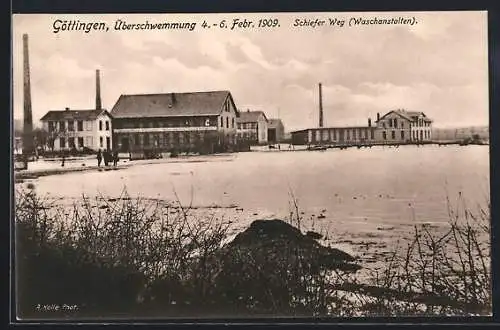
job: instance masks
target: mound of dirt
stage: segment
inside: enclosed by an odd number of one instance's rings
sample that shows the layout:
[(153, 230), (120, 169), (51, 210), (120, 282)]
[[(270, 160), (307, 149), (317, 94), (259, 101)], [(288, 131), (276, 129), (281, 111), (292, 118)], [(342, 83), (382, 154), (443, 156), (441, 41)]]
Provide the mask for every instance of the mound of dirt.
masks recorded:
[(243, 250), (247, 253), (280, 257), (281, 256), (292, 251), (296, 255), (300, 255), (301, 259), (306, 258), (308, 263), (311, 263), (323, 268), (332, 269), (338, 269), (348, 271), (355, 271), (361, 268), (359, 265), (353, 263), (356, 259), (345, 252), (338, 249), (327, 247), (320, 244), (313, 238), (303, 234), (296, 228), (281, 220), (276, 219), (274, 220), (255, 220), (247, 229), (236, 236), (233, 241), (227, 244), (224, 249), (227, 251), (239, 251)]

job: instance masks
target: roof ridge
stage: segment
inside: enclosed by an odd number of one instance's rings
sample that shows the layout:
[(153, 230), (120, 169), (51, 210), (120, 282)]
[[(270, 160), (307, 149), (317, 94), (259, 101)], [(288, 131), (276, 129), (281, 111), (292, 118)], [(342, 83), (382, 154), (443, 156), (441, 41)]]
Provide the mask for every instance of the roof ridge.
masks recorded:
[(121, 96), (151, 96), (160, 95), (179, 94), (189, 94), (208, 93), (229, 93), (229, 90), (211, 90), (207, 91), (203, 91), (185, 92), (174, 92), (154, 93), (148, 93), (128, 94), (121, 94)]

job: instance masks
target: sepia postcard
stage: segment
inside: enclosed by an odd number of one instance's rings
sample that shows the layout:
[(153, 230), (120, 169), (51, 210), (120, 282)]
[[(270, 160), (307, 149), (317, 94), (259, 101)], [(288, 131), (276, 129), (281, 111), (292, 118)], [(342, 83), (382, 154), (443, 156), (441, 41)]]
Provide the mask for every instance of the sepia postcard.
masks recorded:
[(435, 12), (338, 12), (175, 14), (16, 14), (12, 15), (13, 114), (14, 240), (15, 289), (14, 306), (18, 320), (158, 319), (327, 318), (426, 316), (488, 316), (492, 315), (490, 213), (488, 34), (486, 11)]

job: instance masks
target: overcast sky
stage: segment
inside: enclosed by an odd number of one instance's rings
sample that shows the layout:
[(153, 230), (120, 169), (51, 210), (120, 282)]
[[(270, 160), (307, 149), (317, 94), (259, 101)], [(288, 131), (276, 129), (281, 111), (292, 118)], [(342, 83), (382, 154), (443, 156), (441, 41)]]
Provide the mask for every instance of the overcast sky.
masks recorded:
[[(287, 130), (316, 127), (318, 123), (318, 82), (323, 83), (323, 102), (326, 126), (366, 125), (367, 118), (397, 108), (426, 112), (438, 127), (488, 125), (487, 13), (483, 12), (442, 12), (438, 13), (332, 13), (244, 15), (233, 14), (215, 15), (53, 15), (15, 15), (13, 19), (13, 66), (14, 118), (22, 118), (23, 97), (22, 78), (22, 33), (28, 33), (29, 40), (33, 117), (35, 122), (50, 109), (89, 109), (95, 106), (95, 70), (100, 69), (103, 108), (111, 109), (121, 94), (230, 90), (239, 109), (263, 110), (269, 117), (281, 116)], [(353, 17), (380, 17), (416, 16), (418, 24), (414, 25), (322, 28), (292, 27), (295, 18), (348, 18)], [(238, 17), (255, 21), (262, 16), (280, 18), (280, 27), (273, 30), (244, 30), (200, 29), (203, 19), (213, 23)], [(123, 19), (129, 23), (197, 21), (196, 30), (130, 31), (114, 31), (113, 26), (116, 19)], [(52, 22), (57, 19), (77, 19), (83, 22), (108, 21), (110, 31), (85, 33), (80, 31), (53, 33)]]

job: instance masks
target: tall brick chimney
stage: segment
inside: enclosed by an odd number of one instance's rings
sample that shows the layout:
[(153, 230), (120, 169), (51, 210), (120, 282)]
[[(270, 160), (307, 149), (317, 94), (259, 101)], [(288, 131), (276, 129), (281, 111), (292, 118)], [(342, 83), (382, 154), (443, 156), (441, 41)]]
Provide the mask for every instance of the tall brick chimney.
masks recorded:
[(102, 108), (101, 98), (100, 81), (100, 70), (96, 70), (96, 108), (97, 110), (101, 110)]
[(33, 154), (34, 150), (33, 130), (32, 111), (31, 97), (30, 78), (29, 56), (28, 41), (28, 35), (23, 33), (23, 55), (24, 77), (23, 89), (24, 105), (23, 135), (23, 154), (29, 156)]
[(319, 83), (319, 127), (323, 127), (323, 112), (322, 95), (322, 85), (323, 84)]

